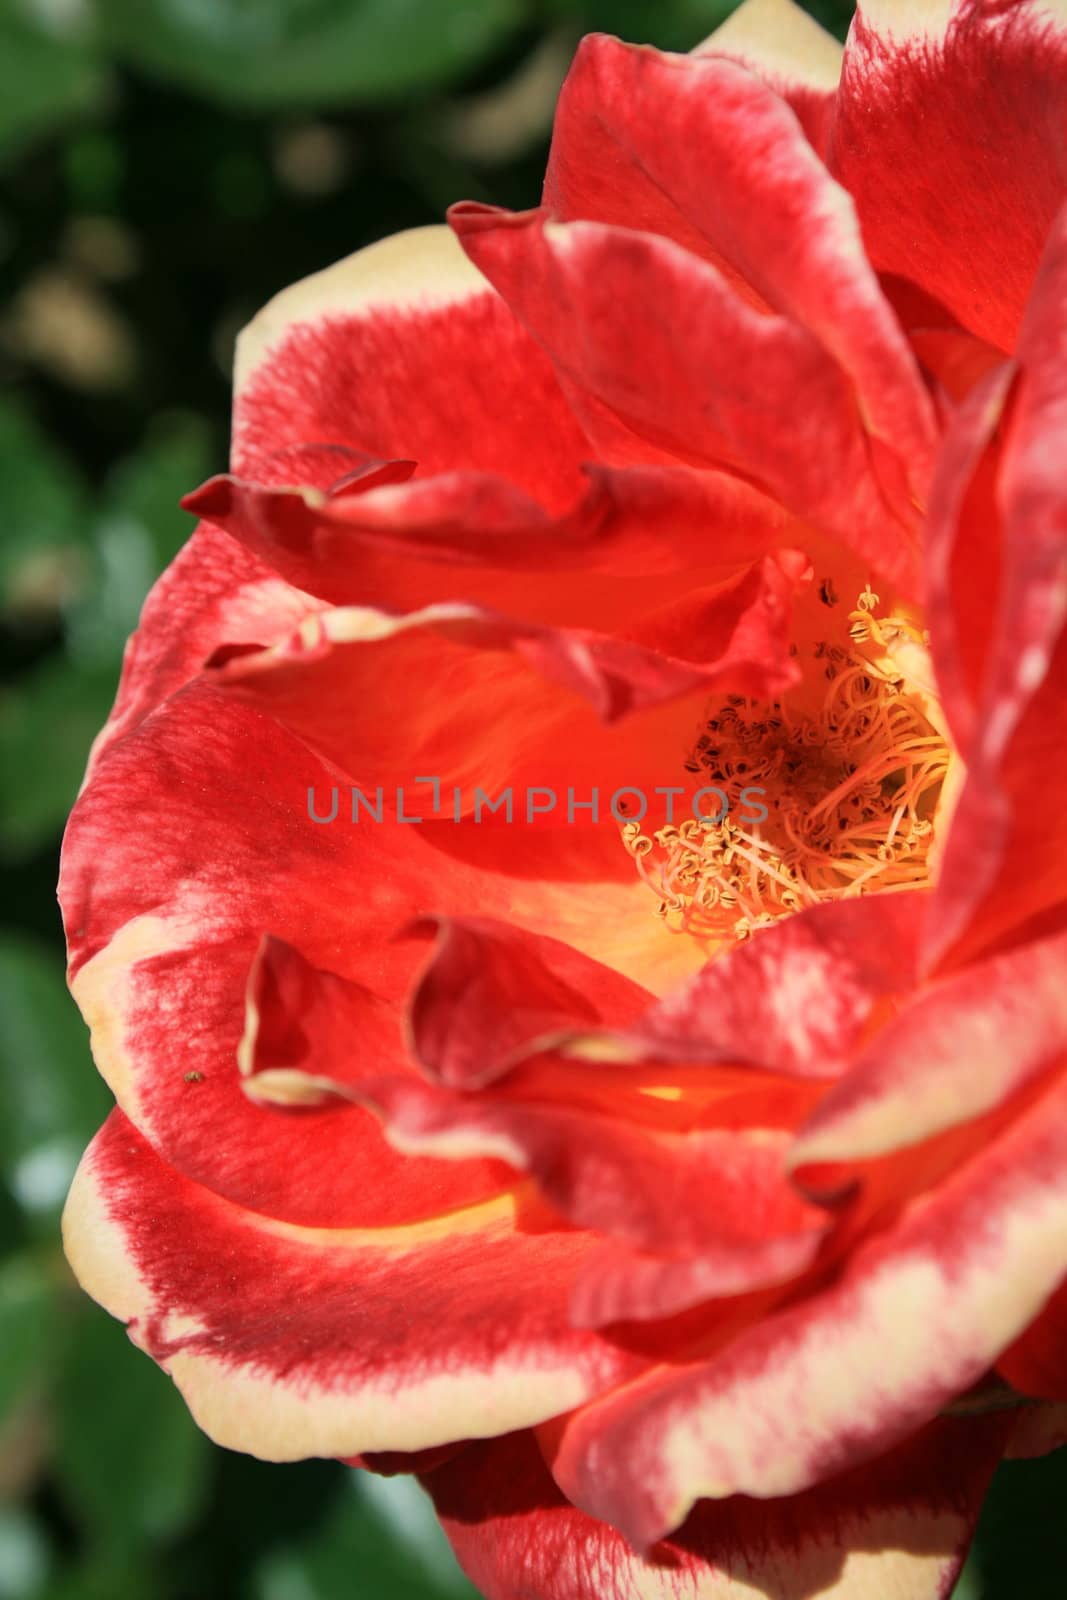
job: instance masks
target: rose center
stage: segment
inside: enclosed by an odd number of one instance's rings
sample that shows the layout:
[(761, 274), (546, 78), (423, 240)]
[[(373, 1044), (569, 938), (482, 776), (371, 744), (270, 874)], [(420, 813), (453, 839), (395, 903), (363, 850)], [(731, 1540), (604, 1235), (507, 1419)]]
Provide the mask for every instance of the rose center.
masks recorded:
[(689, 820), (648, 833), (633, 821), (622, 828), (623, 841), (656, 900), (655, 911), (671, 929), (706, 939), (741, 938), (787, 914), (828, 899), (871, 892), (920, 888), (930, 883), (930, 853), (936, 807), (951, 759), (923, 632), (904, 615), (876, 616), (880, 600), (867, 588), (861, 595), (840, 640), (819, 640), (812, 661), (825, 692), (804, 711), (784, 700), (760, 703), (735, 694), (710, 708), (685, 765), (688, 773), (725, 794), (727, 810), (717, 822)]

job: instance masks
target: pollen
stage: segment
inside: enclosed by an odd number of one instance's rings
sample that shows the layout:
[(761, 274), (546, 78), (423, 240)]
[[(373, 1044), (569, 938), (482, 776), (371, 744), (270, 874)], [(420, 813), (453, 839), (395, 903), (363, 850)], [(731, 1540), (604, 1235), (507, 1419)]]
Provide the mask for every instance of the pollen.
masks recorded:
[(635, 821), (623, 825), (622, 839), (655, 899), (655, 912), (671, 929), (707, 940), (740, 939), (786, 915), (829, 899), (928, 886), (936, 807), (952, 754), (937, 701), (925, 634), (907, 615), (878, 616), (879, 598), (867, 587), (835, 637), (817, 642), (809, 664), (819, 689), (804, 696), (805, 709), (788, 701), (758, 702), (734, 694), (709, 709), (683, 766), (697, 785), (716, 786), (727, 799), (719, 821), (690, 819), (647, 832)]

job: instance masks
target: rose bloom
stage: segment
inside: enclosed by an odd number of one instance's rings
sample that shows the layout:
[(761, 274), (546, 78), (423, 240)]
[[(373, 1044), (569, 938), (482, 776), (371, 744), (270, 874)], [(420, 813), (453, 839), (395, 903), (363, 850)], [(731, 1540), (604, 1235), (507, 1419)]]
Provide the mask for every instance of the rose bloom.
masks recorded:
[[(73, 987), (118, 1106), (83, 1159), (65, 1215), (66, 1246), (78, 1278), (170, 1375), (214, 1440), (274, 1461), (320, 1455), (421, 1474), (466, 1571), (492, 1598), (942, 1596), (951, 1588), (995, 1463), (1067, 1437), (1067, 1011), (1067, 485), (1067, 232), (1062, 134), (1067, 80), (1062, 8), (984, 0), (867, 0), (842, 51), (788, 0), (751, 0), (690, 57), (588, 37), (561, 93), (542, 208), (517, 215), (462, 203), (449, 223), (385, 240), (277, 296), (238, 343), (232, 469), (189, 497), (202, 523), (149, 599), (66, 839), (62, 878)], [(688, 807), (700, 786), (724, 791), (730, 811), (705, 825)], [(764, 791), (763, 818), (737, 803), (744, 786)]]

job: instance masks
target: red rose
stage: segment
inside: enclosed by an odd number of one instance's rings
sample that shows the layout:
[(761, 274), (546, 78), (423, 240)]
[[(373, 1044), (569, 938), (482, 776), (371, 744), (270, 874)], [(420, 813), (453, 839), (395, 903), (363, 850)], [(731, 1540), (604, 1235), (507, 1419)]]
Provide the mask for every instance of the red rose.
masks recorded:
[(205, 520), (149, 600), (67, 837), (62, 884), (74, 989), (119, 1106), (86, 1155), (67, 1208), (67, 1249), (82, 1281), (170, 1373), (213, 1438), (274, 1460), (325, 1454), (423, 1473), (463, 1563), (490, 1597), (945, 1594), (997, 1459), (1062, 1440), (1067, 1390), (1067, 783), (1062, 714), (1067, 677), (1067, 228), (1060, 140), (1067, 75), (1063, 30), (1041, 5), (880, 3), (863, 6), (844, 54), (786, 0), (750, 0), (704, 48), (685, 59), (595, 36), (584, 42), (561, 98), (542, 209), (518, 216), (462, 204), (451, 223), (383, 242), (278, 297), (242, 336), (232, 469), (189, 499)]

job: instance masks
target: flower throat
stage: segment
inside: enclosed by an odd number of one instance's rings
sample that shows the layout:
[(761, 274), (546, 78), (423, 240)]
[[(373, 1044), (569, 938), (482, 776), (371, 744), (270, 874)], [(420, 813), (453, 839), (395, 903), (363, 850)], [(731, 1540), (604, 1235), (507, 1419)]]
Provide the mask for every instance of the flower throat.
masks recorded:
[[(936, 805), (951, 754), (934, 693), (925, 635), (903, 616), (875, 617), (879, 599), (867, 588), (850, 615), (846, 643), (818, 642), (814, 654), (826, 688), (820, 707), (801, 713), (785, 701), (757, 702), (733, 694), (710, 710), (685, 765), (688, 772), (725, 791), (731, 809), (718, 823), (690, 820), (646, 834), (636, 821), (623, 825), (623, 840), (656, 900), (656, 912), (671, 929), (704, 939), (741, 938), (787, 914), (829, 899), (869, 892), (921, 888), (931, 882), (928, 861)], [(768, 817), (759, 824), (733, 819), (742, 788), (762, 785)]]

